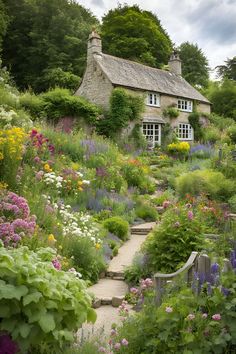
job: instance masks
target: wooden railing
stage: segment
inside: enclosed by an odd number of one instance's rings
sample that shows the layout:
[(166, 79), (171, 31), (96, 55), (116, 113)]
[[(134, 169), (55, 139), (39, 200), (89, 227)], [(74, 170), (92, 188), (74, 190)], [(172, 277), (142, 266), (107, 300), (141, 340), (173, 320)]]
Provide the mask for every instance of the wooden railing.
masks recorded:
[[(158, 306), (161, 304), (163, 292), (165, 286), (167, 282), (173, 281), (175, 279), (180, 276), (184, 276), (185, 280), (188, 285), (191, 285), (194, 277), (195, 272), (202, 275), (206, 278), (211, 274), (211, 261), (207, 254), (200, 254), (197, 252), (192, 252), (189, 258), (182, 268), (177, 271), (173, 273), (168, 274), (162, 273), (156, 273), (154, 276), (154, 280), (156, 296), (156, 303)], [(228, 259), (224, 259), (223, 273), (232, 269), (231, 263)]]

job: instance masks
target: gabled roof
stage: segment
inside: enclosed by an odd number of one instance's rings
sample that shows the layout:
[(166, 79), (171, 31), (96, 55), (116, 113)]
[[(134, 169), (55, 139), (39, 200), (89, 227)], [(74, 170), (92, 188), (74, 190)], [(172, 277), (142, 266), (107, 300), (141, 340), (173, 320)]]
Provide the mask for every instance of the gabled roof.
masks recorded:
[(112, 84), (122, 86), (139, 89), (158, 92), (170, 95), (196, 100), (207, 103), (211, 103), (183, 78), (171, 72), (154, 68), (128, 60), (101, 53), (93, 55), (95, 59)]

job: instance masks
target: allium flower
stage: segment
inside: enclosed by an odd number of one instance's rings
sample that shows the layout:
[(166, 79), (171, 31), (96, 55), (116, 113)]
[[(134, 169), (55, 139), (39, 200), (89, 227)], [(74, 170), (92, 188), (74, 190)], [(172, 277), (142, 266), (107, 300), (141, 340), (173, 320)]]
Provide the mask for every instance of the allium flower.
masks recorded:
[(219, 314), (214, 314), (212, 317), (213, 320), (216, 321), (220, 321), (221, 319), (221, 315)]
[(124, 346), (128, 346), (129, 342), (124, 338), (121, 340), (121, 344)]
[(165, 308), (165, 312), (170, 313), (174, 312), (173, 311), (173, 308), (168, 306)]
[(121, 344), (117, 342), (117, 343), (114, 344), (114, 348), (115, 350), (119, 350), (121, 348)]
[(187, 213), (188, 217), (189, 218), (187, 219), (192, 220), (194, 216), (192, 211), (188, 211), (188, 215)]
[(195, 315), (193, 314), (189, 314), (187, 317), (188, 320), (194, 320), (195, 319)]
[(177, 221), (177, 223), (176, 221), (174, 225), (177, 229), (180, 225), (180, 222)]
[(138, 293), (138, 289), (134, 287), (133, 286), (130, 290), (131, 293), (135, 295)]
[(106, 348), (102, 347), (99, 347), (98, 351), (101, 353), (106, 353)]
[(111, 336), (115, 336), (117, 333), (115, 329), (111, 329), (111, 333), (110, 334)]

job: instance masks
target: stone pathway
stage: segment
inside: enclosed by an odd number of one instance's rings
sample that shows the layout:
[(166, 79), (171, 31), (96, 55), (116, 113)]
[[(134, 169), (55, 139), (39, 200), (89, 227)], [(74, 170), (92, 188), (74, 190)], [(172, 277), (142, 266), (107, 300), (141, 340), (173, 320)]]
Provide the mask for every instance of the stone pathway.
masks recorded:
[(122, 302), (128, 290), (128, 286), (124, 281), (124, 269), (131, 264), (135, 254), (139, 251), (142, 244), (151, 230), (157, 224), (153, 222), (132, 226), (130, 239), (120, 247), (118, 255), (111, 260), (106, 274), (106, 278), (100, 279), (98, 283), (92, 286), (88, 289), (90, 293), (94, 294), (95, 298), (94, 304), (97, 314), (97, 322), (93, 325), (87, 324), (83, 325), (82, 331), (85, 336), (104, 328), (104, 334), (109, 333), (112, 323), (119, 323), (120, 321), (117, 308)]

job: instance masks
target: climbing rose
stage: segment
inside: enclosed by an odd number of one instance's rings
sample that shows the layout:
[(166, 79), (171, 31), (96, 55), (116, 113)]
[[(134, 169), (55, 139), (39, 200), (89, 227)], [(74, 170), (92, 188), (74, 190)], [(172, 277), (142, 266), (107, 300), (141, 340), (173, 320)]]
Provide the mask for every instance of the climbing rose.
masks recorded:
[(221, 315), (219, 314), (214, 314), (212, 317), (212, 319), (216, 321), (220, 321), (221, 319)]

